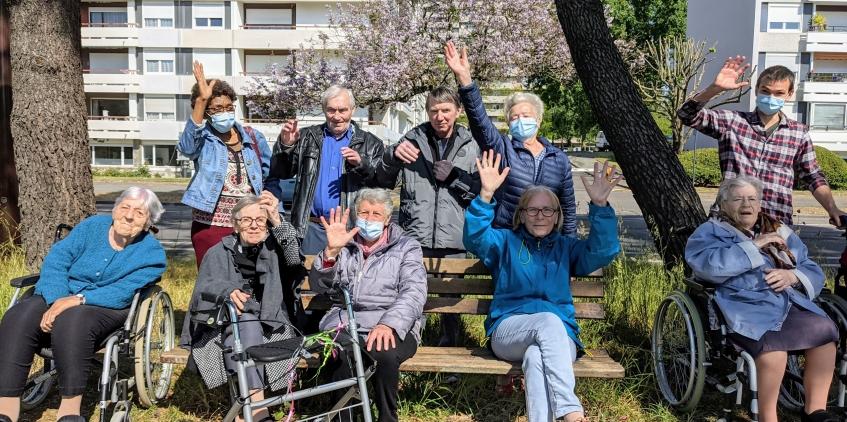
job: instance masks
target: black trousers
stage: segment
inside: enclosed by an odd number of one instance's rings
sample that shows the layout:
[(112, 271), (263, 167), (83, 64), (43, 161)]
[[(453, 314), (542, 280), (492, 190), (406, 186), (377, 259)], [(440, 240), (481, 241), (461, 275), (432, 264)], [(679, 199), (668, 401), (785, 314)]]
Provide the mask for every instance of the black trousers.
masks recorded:
[[(378, 409), (378, 422), (394, 422), (398, 421), (397, 409), (400, 367), (401, 363), (412, 357), (416, 352), (418, 344), (411, 332), (406, 335), (405, 340), (401, 341), (395, 332), (396, 347), (390, 350), (376, 351), (375, 345), (370, 352), (362, 351), (365, 369), (375, 360), (377, 364), (376, 372), (370, 379), (370, 384), (373, 388), (374, 393), (372, 399)], [(341, 353), (341, 358), (333, 362), (334, 368), (332, 379), (334, 381), (352, 377), (354, 373), (354, 361), (352, 352)], [(341, 413), (340, 421), (347, 422), (353, 420), (352, 412), (348, 410)], [(337, 401), (344, 394), (345, 390), (333, 392), (333, 401)], [(366, 349), (366, 341), (362, 336), (360, 343)]]
[(117, 310), (88, 305), (76, 306), (65, 310), (55, 319), (51, 333), (44, 333), (40, 327), (42, 316), (50, 308), (42, 297), (37, 295), (23, 299), (6, 312), (0, 324), (0, 397), (18, 397), (22, 395), (34, 356), (41, 348), (52, 347), (53, 359), (58, 372), (59, 390), (62, 397), (80, 396), (85, 390), (88, 375), (95, 354), (101, 344), (125, 322), (129, 314), (129, 309)]

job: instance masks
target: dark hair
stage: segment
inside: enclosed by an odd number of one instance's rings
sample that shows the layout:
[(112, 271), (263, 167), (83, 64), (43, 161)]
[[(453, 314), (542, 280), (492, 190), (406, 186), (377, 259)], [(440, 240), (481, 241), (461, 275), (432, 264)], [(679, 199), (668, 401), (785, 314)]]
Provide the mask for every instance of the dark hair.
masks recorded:
[(461, 101), (457, 91), (456, 90), (446, 86), (440, 86), (431, 90), (427, 95), (426, 104), (427, 110), (432, 104), (445, 103), (449, 102), (454, 104), (459, 109), (461, 109)]
[(757, 80), (756, 89), (757, 91), (763, 85), (778, 81), (789, 80), (789, 93), (794, 91), (795, 74), (791, 70), (784, 66), (780, 65), (776, 65), (767, 68), (763, 71), (762, 71)]
[[(209, 99), (209, 103), (213, 99), (219, 96), (228, 96), (234, 103), (237, 99), (237, 95), (234, 89), (225, 81), (217, 79), (207, 79), (207, 83), (211, 83), (212, 80), (217, 81), (212, 88), (212, 94)], [(199, 86), (196, 82), (191, 89), (190, 105), (193, 110), (196, 100), (200, 96)]]

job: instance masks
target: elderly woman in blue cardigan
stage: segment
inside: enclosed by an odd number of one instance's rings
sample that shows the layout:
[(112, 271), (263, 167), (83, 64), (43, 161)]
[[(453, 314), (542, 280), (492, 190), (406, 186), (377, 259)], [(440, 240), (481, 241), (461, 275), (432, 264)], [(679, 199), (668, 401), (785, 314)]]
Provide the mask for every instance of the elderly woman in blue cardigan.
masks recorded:
[(716, 302), (730, 329), (729, 337), (756, 360), (760, 422), (777, 421), (777, 402), (789, 351), (805, 351), (806, 365), (804, 372), (805, 410), (801, 421), (822, 422), (841, 420), (825, 412), (827, 399), (834, 370), (836, 346), (839, 336), (837, 327), (813, 301), (823, 287), (825, 277), (820, 267), (808, 257), (808, 250), (798, 236), (788, 227), (761, 211), (762, 183), (755, 178), (741, 176), (721, 182), (717, 200), (720, 211), (692, 234), (686, 246), (685, 257), (696, 278), (716, 285)]
[(527, 417), (530, 422), (558, 420), (570, 422), (585, 421), (583, 409), (574, 392), (575, 382), (573, 363), (583, 352), (570, 286), (570, 276), (588, 274), (610, 263), (620, 250), (615, 213), (606, 200), (620, 178), (608, 164), (595, 164), (593, 184), (584, 176), (583, 181), (591, 201), (589, 208), (590, 233), (585, 241), (560, 234), (563, 211), (557, 196), (546, 187), (533, 187), (524, 192), (518, 204), (511, 229), (494, 228), (495, 208), (494, 193), (507, 177), (511, 169), (507, 167), (500, 173), (500, 155), (494, 160), (492, 151), (487, 151), (477, 163), (482, 186), (481, 192), (466, 211), (464, 243), (468, 250), (478, 256), (492, 272), (495, 288), (489, 315), (485, 323), (486, 334), (490, 337), (493, 352), (501, 359), (521, 362), (526, 382)]
[(62, 398), (56, 418), (62, 422), (78, 422), (87, 420), (80, 416), (80, 405), (92, 360), (101, 342), (124, 323), (135, 291), (157, 281), (167, 267), (165, 253), (158, 240), (149, 232), (149, 228), (159, 219), (164, 210), (156, 195), (147, 188), (130, 187), (119, 196), (110, 215), (96, 215), (83, 220), (62, 240), (53, 246), (44, 260), (34, 294), (22, 300), (7, 311), (0, 325), (0, 422), (15, 421), (19, 418), (20, 399), (35, 354), (41, 347), (52, 347), (54, 362), (58, 370), (59, 391)]

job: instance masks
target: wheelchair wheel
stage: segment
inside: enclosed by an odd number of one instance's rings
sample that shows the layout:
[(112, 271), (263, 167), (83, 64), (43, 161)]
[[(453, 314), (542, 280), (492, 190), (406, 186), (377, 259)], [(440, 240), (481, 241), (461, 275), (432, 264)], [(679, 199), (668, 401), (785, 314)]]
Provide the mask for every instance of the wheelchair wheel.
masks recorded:
[[(828, 401), (830, 405), (836, 405), (842, 387), (838, 372), (842, 364), (841, 359), (845, 346), (845, 334), (847, 334), (847, 301), (838, 296), (823, 292), (815, 301), (821, 308), (838, 326), (840, 338), (836, 355), (836, 372), (833, 378), (833, 382)], [(805, 397), (805, 390), (802, 380), (806, 357), (802, 354), (789, 354), (784, 378), (780, 388), (779, 403), (783, 409), (794, 412), (799, 412), (804, 409)]]
[(651, 337), (651, 343), (655, 374), (662, 395), (669, 404), (681, 411), (688, 412), (695, 408), (702, 396), (705, 382), (705, 369), (706, 349), (704, 331), (701, 319), (694, 303), (688, 295), (680, 291), (673, 291), (663, 301), (658, 308)]
[(30, 410), (38, 406), (48, 397), (53, 385), (55, 381), (55, 374), (52, 360), (43, 358), (39, 356), (35, 356), (32, 367), (37, 369), (33, 370), (27, 380), (24, 392), (21, 397), (21, 406), (23, 410)]
[(161, 363), (160, 358), (162, 354), (171, 350), (175, 347), (175, 327), (173, 307), (169, 295), (157, 286), (153, 286), (146, 298), (139, 305), (138, 313), (136, 321), (135, 360), (135, 378), (140, 404), (144, 407), (150, 407), (166, 397), (168, 392), (173, 372), (173, 364), (167, 363)]
[(110, 422), (131, 422), (130, 416), (128, 412), (124, 410), (119, 410), (121, 411), (115, 411), (110, 419)]

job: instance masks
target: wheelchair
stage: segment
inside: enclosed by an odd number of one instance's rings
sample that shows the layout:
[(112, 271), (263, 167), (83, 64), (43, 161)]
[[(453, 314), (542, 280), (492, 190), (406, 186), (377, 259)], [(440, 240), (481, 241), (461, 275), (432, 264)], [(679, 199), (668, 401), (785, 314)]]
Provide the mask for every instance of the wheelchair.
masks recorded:
[[(719, 422), (730, 422), (735, 409), (743, 404), (745, 389), (749, 394), (749, 416), (753, 422), (758, 421), (758, 391), (756, 365), (752, 356), (734, 345), (728, 336), (728, 329), (714, 299), (715, 287), (687, 277), (684, 290), (674, 290), (660, 304), (655, 317), (651, 340), (655, 376), (663, 399), (678, 411), (689, 412), (696, 408), (703, 395), (706, 384), (723, 394), (735, 395), (733, 406), (723, 408)], [(825, 290), (814, 300), (836, 324), (839, 330), (840, 338), (836, 354), (836, 373), (832, 381), (837, 385), (830, 391), (830, 404), (838, 413), (843, 414), (844, 408), (845, 386), (847, 382), (847, 348), (844, 343), (847, 332), (847, 301)], [(779, 403), (786, 411), (802, 411), (804, 404), (804, 393), (802, 381), (803, 354), (789, 353), (788, 363), (780, 392)]]
[[(227, 297), (216, 297), (205, 293), (201, 294), (204, 300), (219, 303), (217, 317), (207, 322), (220, 328), (231, 327), (233, 339), (232, 349), (223, 351), (233, 353), (233, 358), (236, 362), (236, 372), (228, 374), (231, 399), (232, 404), (222, 421), (231, 422), (240, 414), (245, 422), (253, 422), (253, 409), (275, 406), (340, 390), (346, 390), (344, 395), (327, 412), (297, 420), (298, 422), (313, 421), (329, 422), (342, 411), (361, 407), (364, 422), (372, 422), (371, 406), (368, 394), (367, 381), (375, 373), (376, 363), (365, 369), (362, 357), (362, 348), (349, 291), (343, 286), (335, 288), (341, 296), (348, 318), (348, 325), (336, 337), (336, 345), (343, 349), (352, 351), (354, 368), (353, 377), (297, 391), (290, 391), (285, 394), (266, 398), (262, 400), (253, 400), (246, 382), (248, 368), (259, 366), (290, 359), (310, 358), (325, 347), (309, 340), (314, 336), (298, 336), (245, 348), (242, 344), (238, 327), (239, 320), (236, 305)], [(348, 405), (351, 400), (359, 401)], [(294, 364), (291, 370), (297, 370)]]
[[(135, 388), (139, 404), (146, 408), (154, 405), (164, 399), (168, 392), (174, 365), (160, 363), (159, 355), (176, 347), (174, 309), (169, 295), (157, 285), (158, 279), (146, 287), (135, 292), (130, 308), (129, 316), (123, 326), (111, 335), (100, 345), (103, 356), (98, 385), (100, 422), (129, 422), (131, 406), (130, 391)], [(30, 410), (38, 406), (48, 397), (57, 377), (57, 370), (52, 360), (52, 349), (43, 347), (37, 354), (25, 386), (21, 399), (22, 410)], [(19, 301), (32, 295), (40, 275), (33, 274), (13, 279), (9, 282), (15, 289), (7, 311)], [(67, 225), (58, 225), (53, 243), (59, 240), (72, 228)], [(112, 405), (111, 418), (106, 418)]]

